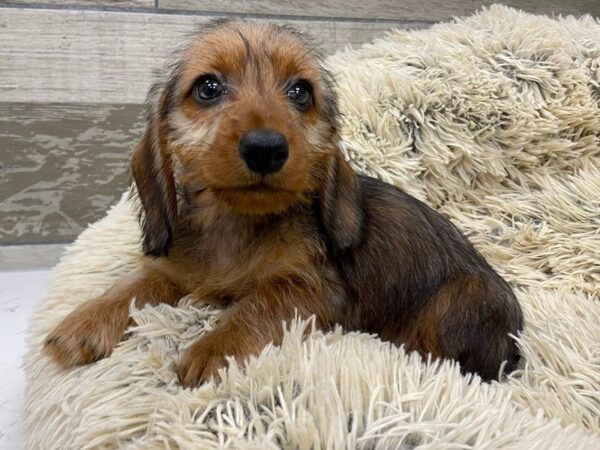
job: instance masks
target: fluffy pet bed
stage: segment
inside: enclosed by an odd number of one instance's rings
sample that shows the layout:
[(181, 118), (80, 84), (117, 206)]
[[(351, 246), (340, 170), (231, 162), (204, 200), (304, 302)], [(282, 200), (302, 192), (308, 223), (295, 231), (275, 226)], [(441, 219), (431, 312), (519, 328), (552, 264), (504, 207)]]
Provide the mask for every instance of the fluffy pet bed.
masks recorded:
[(131, 311), (136, 324), (110, 358), (83, 368), (61, 372), (39, 351), (45, 335), (78, 304), (101, 293), (120, 275), (133, 269), (140, 259), (138, 226), (130, 205), (124, 200), (82, 234), (55, 270), (53, 283), (31, 322), (26, 368), (28, 385), (26, 409), (27, 449), (145, 448), (240, 448), (245, 449), (308, 448), (514, 448), (531, 449), (600, 448), (600, 23), (591, 19), (537, 17), (494, 6), (470, 18), (416, 32), (399, 31), (362, 48), (336, 54), (327, 62), (338, 77), (343, 112), (344, 149), (356, 168), (396, 184), (436, 208), (460, 226), (495, 267), (514, 285), (526, 317), (526, 330), (519, 340), (524, 357), (522, 368), (502, 383), (482, 384), (477, 377), (463, 377), (454, 363), (427, 361), (365, 334), (313, 333), (303, 340), (301, 331), (311, 323), (292, 323), (281, 348), (269, 347), (245, 368), (230, 367), (220, 385), (210, 383), (194, 390), (180, 388), (173, 367), (185, 347), (216, 323), (220, 311), (183, 302), (178, 308), (164, 306)]

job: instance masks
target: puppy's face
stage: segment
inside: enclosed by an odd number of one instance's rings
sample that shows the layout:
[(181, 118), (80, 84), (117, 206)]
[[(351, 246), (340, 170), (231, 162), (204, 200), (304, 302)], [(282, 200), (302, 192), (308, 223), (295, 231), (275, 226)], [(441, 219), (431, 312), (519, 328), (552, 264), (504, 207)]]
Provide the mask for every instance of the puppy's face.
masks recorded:
[(312, 53), (295, 34), (277, 27), (242, 22), (218, 24), (199, 36), (184, 52), (163, 94), (163, 118), (167, 126), (166, 144), (179, 164), (181, 182), (191, 194), (208, 189), (214, 193), (214, 197), (240, 213), (259, 214), (280, 212), (294, 203), (308, 201), (313, 190), (317, 187), (321, 165), (330, 155), (336, 132), (335, 116), (336, 107), (328, 76)]
[[(362, 220), (358, 200), (357, 178), (342, 156), (337, 144), (337, 104), (330, 75), (323, 68), (313, 52), (301, 40), (296, 33), (280, 27), (241, 22), (227, 22), (210, 25), (188, 46), (171, 66), (167, 80), (152, 87), (149, 97), (148, 126), (132, 157), (132, 172), (142, 206), (140, 216), (143, 229), (143, 246), (147, 255), (167, 255), (177, 214), (177, 187), (196, 213), (201, 214), (208, 198), (228, 207), (233, 213), (257, 215), (283, 212), (292, 205), (317, 201), (316, 210), (327, 233), (337, 247), (344, 248), (356, 241)], [(194, 202), (201, 195), (205, 202)], [(211, 195), (203, 196), (207, 190)]]

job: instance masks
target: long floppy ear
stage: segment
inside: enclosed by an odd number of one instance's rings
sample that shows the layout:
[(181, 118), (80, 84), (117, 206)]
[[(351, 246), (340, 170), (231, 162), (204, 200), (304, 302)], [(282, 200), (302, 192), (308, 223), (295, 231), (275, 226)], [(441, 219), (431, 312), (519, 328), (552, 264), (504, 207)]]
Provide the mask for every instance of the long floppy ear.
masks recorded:
[(144, 136), (133, 152), (131, 165), (132, 173), (143, 210), (140, 214), (143, 238), (143, 247), (145, 254), (157, 257), (167, 255), (171, 240), (174, 222), (177, 215), (177, 200), (170, 153), (166, 151), (165, 139), (157, 128), (156, 120), (150, 120)]
[(338, 149), (335, 153), (334, 159), (329, 165), (325, 179), (319, 194), (319, 205), (321, 221), (328, 236), (332, 240), (336, 250), (344, 250), (352, 247), (359, 242), (363, 219), (363, 212), (360, 202), (359, 179)]

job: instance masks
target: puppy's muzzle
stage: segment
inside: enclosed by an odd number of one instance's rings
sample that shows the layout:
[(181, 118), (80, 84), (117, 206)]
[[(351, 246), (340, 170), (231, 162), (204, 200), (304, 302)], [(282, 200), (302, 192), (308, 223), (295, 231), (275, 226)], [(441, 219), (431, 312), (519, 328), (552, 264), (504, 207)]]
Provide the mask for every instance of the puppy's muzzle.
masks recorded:
[(256, 129), (248, 132), (242, 137), (239, 143), (239, 151), (242, 158), (249, 169), (263, 176), (280, 170), (288, 158), (288, 143), (286, 138), (282, 133), (264, 129)]

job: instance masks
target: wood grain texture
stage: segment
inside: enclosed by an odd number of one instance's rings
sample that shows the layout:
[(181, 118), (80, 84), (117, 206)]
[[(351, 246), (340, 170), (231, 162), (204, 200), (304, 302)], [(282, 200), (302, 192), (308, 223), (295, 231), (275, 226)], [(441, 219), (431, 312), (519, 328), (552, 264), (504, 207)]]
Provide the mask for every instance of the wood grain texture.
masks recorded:
[[(210, 18), (202, 16), (92, 11), (46, 10), (3, 8), (0, 13), (0, 100), (12, 102), (41, 102), (142, 103), (153, 78), (153, 69), (161, 67), (172, 50), (186, 39), (188, 34)], [(391, 29), (394, 24), (377, 22), (299, 21), (282, 21), (317, 37), (326, 53), (351, 45), (357, 45), (367, 42)], [(423, 27), (422, 22), (407, 26)]]
[(321, 17), (400, 20), (435, 21), (447, 20), (453, 17), (471, 14), (482, 7), (498, 3), (531, 12), (542, 14), (583, 14), (588, 13), (600, 16), (600, 0), (572, 0), (568, 2), (563, 0), (506, 0), (502, 1), (452, 0), (429, 0), (425, 1), (415, 0), (304, 0), (284, 1), (262, 0), (225, 0), (217, 2), (209, 0), (159, 0), (159, 8), (168, 9), (239, 13)]
[(127, 188), (129, 158), (131, 150), (143, 131), (142, 107), (138, 105), (71, 104), (32, 104), (0, 103), (0, 244), (28, 244), (71, 241), (88, 224), (103, 216), (110, 205), (116, 202)]
[(38, 245), (0, 245), (0, 272), (5, 271), (26, 270), (51, 268), (57, 264), (64, 253), (66, 246), (65, 244), (42, 244)]
[(155, 5), (153, 0), (0, 0), (0, 5), (24, 5), (47, 6), (66, 6), (89, 7), (127, 8), (135, 8), (154, 9)]

